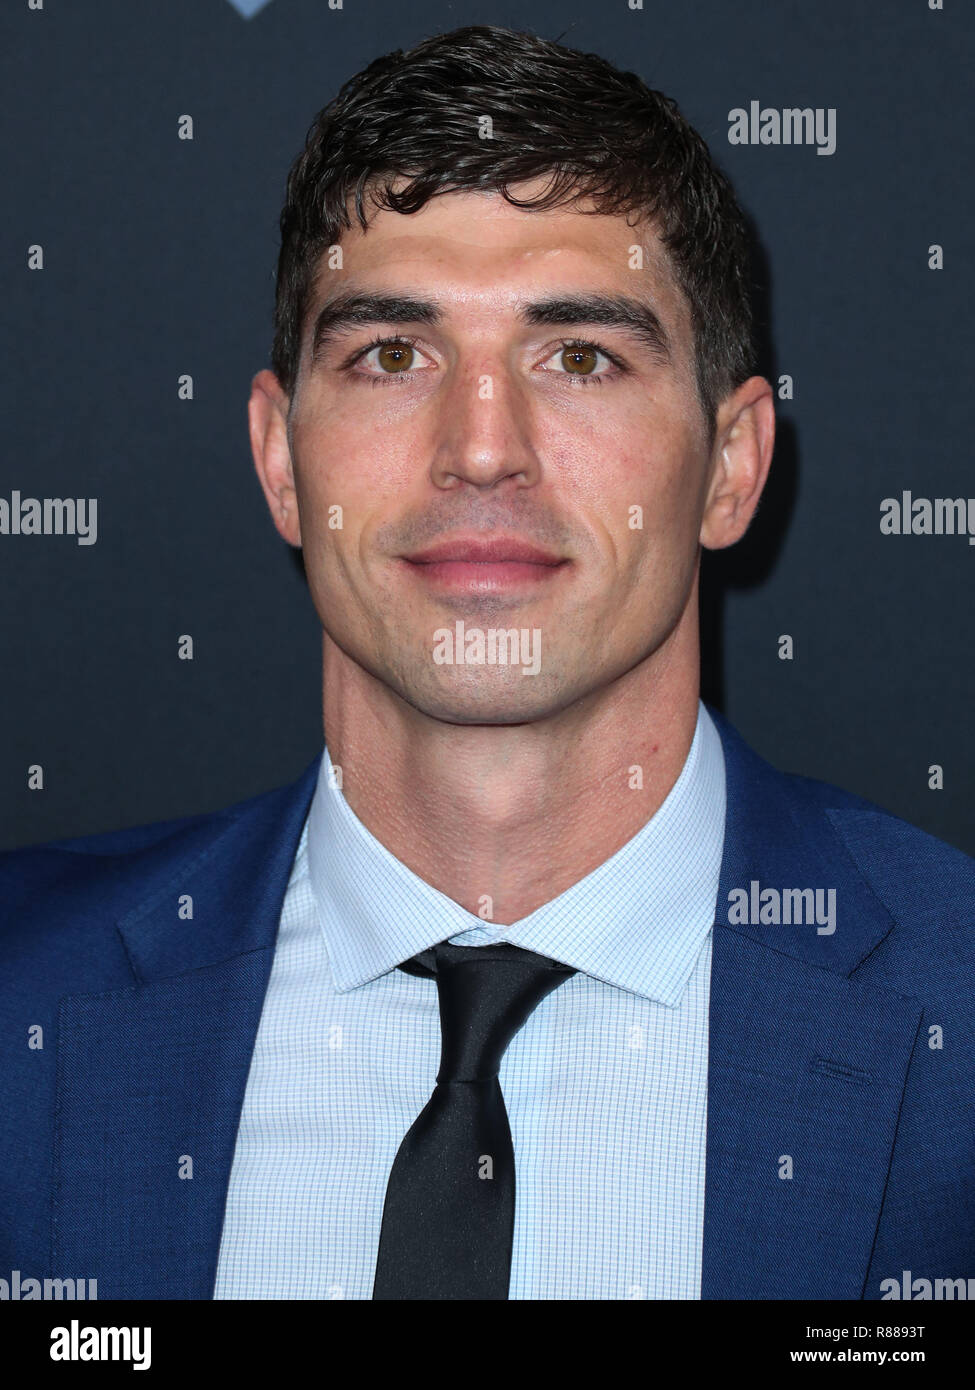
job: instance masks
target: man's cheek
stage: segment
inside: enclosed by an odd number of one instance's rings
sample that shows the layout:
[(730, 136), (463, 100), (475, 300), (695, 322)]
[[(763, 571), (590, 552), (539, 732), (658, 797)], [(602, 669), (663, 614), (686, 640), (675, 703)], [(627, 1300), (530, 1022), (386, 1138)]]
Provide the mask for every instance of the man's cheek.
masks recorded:
[(302, 454), (296, 472), (296, 483), (303, 538), (306, 543), (312, 536), (318, 544), (328, 545), (344, 541), (351, 529), (355, 529), (369, 503), (369, 481), (360, 470), (350, 467), (349, 455), (333, 440), (328, 450), (320, 449)]

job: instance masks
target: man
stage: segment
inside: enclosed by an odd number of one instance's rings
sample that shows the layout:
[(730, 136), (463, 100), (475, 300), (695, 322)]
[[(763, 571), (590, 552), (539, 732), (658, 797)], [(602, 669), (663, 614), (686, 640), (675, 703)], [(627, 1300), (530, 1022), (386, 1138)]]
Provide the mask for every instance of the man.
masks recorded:
[(673, 103), (601, 60), (506, 30), (470, 27), (373, 62), (318, 117), (289, 178), (279, 266), (273, 368), (254, 377), (248, 416), (256, 468), (277, 530), (302, 556), (323, 632), (324, 751), (297, 782), (224, 812), (12, 853), (4, 858), (2, 1261), (26, 1274), (96, 1278), (99, 1298), (618, 1299), (880, 1299), (905, 1272), (928, 1281), (975, 1275), (971, 1026), (973, 861), (846, 791), (773, 771), (699, 695), (698, 573), (701, 550), (732, 546), (748, 528), (769, 471), (775, 430), (772, 388), (754, 372), (743, 222), (731, 189)]

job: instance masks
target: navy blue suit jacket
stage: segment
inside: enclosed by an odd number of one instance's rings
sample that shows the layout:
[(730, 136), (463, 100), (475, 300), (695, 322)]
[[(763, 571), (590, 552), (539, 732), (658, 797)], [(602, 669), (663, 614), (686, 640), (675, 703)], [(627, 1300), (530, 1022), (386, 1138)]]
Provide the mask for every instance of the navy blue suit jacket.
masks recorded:
[[(975, 861), (866, 801), (820, 782), (779, 773), (753, 752), (713, 708), (726, 759), (729, 807), (713, 943), (702, 1296), (707, 1299), (877, 1299), (884, 1279), (975, 1277), (973, 938)], [(317, 758), (296, 782), (215, 813), (15, 851), (0, 857), (0, 1276), (97, 1279), (99, 1299), (209, 1299), (212, 1295), (236, 1134), (286, 886), (320, 764)], [(812, 925), (729, 924), (729, 894), (754, 882), (765, 888), (836, 888), (836, 930), (828, 936)], [(193, 1180), (177, 1177), (181, 1155), (193, 1156)], [(177, 915), (183, 893), (194, 898), (192, 921)]]

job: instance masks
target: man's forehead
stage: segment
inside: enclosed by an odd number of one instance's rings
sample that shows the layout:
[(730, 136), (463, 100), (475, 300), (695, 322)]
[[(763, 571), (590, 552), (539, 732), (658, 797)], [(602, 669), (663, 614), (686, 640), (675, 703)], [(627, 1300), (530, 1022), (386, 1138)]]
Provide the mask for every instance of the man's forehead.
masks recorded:
[(315, 272), (312, 309), (354, 280), (357, 288), (391, 290), (407, 284), (441, 300), (446, 314), (482, 303), (513, 310), (529, 289), (574, 288), (649, 297), (680, 339), (687, 326), (687, 305), (654, 224), (624, 215), (587, 213), (571, 205), (543, 210), (516, 208), (498, 193), (463, 190), (435, 196), (412, 215), (373, 209), (365, 231), (356, 223), (340, 237), (341, 269), (334, 264), (335, 257), (324, 251)]

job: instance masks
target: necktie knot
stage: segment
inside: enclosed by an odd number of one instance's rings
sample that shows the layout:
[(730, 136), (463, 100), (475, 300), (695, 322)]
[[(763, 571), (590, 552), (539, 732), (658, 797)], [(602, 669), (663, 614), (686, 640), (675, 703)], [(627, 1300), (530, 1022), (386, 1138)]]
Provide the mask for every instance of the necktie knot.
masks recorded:
[(507, 1046), (543, 998), (576, 972), (572, 967), (505, 942), (481, 947), (459, 947), (445, 941), (405, 963), (402, 968), (410, 973), (434, 975), (438, 989), (442, 1037), (441, 1064), (436, 1078), (438, 1085), (487, 1082), (497, 1077)]

